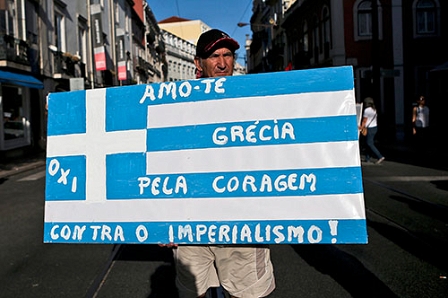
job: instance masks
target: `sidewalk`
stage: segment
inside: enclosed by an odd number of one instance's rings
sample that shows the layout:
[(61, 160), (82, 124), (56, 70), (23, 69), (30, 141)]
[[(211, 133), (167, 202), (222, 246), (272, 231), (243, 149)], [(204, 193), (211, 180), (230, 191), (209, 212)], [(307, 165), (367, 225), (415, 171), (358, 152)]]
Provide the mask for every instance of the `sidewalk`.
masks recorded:
[(31, 155), (15, 158), (11, 158), (1, 161), (0, 162), (0, 180), (7, 177), (13, 175), (45, 165), (45, 152), (40, 152)]
[(385, 143), (387, 142), (376, 144), (381, 153), (385, 156), (386, 160), (409, 164), (431, 168), (446, 170), (448, 169), (448, 160), (445, 156), (445, 150), (444, 146), (440, 144), (435, 142), (430, 146), (426, 148), (422, 149), (415, 148), (410, 144), (402, 142), (397, 141), (393, 143)]

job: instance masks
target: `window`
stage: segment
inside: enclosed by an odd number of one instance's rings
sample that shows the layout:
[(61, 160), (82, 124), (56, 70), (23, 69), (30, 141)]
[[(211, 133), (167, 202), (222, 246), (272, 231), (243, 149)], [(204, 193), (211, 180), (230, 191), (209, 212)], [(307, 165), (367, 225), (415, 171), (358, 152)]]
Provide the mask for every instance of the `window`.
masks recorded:
[(7, 5), (6, 10), (0, 12), (2, 13), (1, 18), (1, 28), (0, 28), (2, 33), (5, 32), (6, 34), (14, 36), (14, 25), (15, 7), (14, 2), (13, 0), (9, 0), (8, 2), (7, 0)]
[(317, 50), (321, 50), (320, 44), (321, 46), (321, 41), (319, 31), (319, 20), (317, 16), (314, 16), (313, 19), (313, 46), (315, 53), (316, 56), (317, 54)]
[(54, 33), (53, 31), (54, 37), (54, 45), (57, 47), (58, 51), (66, 52), (65, 41), (65, 24), (64, 15), (55, 6), (54, 17)]
[(309, 44), (308, 27), (307, 22), (305, 21), (302, 26), (302, 34), (301, 45), (302, 49), (304, 52), (308, 52), (309, 48)]
[(29, 129), (29, 123), (28, 119), (29, 111), (28, 101), (25, 99), (28, 97), (27, 88), (19, 86), (4, 84), (0, 84), (0, 95), (3, 99), (0, 103), (0, 110), (2, 113), (2, 117), (3, 121), (0, 129), (0, 133), (3, 132), (0, 136), (0, 148), (6, 150), (21, 147), (25, 145), (29, 145), (31, 143)]
[(6, 4), (6, 10), (4, 10), (3, 15), (0, 17), (1, 21), (1, 31), (18, 39), (26, 40), (26, 24), (25, 20), (26, 20), (24, 13), (25, 13), (25, 7), (24, 0), (20, 0), (16, 1), (12, 0), (8, 0)]
[[(378, 35), (377, 37), (380, 41), (382, 38), (382, 8), (379, 1), (375, 0), (375, 6), (372, 6), (372, 1), (366, 0), (357, 0), (353, 6), (354, 28), (354, 37), (355, 41), (362, 40), (369, 40), (373, 38), (373, 26), (377, 23), (377, 29)], [(376, 7), (377, 17), (377, 22), (374, 22), (373, 17), (373, 8)]]
[(291, 43), (291, 39), (293, 42), (291, 46), (290, 45), (291, 49), (291, 53), (292, 57), (298, 53), (300, 49), (299, 34), (298, 30), (294, 28), (293, 31), (292, 36), (289, 37)]
[(85, 66), (87, 63), (87, 36), (86, 29), (81, 22), (78, 25), (78, 35), (77, 33), (78, 41), (78, 48), (76, 52), (77, 58), (73, 61), (78, 61), (81, 63), (75, 63), (74, 67), (75, 73), (75, 77), (85, 77), (86, 71)]
[(87, 24), (83, 19), (79, 19), (78, 28), (79, 31), (78, 36), (78, 54), (81, 58), (81, 62), (85, 64), (87, 63)]
[(324, 57), (327, 58), (329, 57), (330, 45), (331, 36), (330, 21), (330, 15), (328, 7), (325, 6), (322, 11), (322, 21), (323, 25), (322, 27), (323, 33), (322, 31), (323, 43)]
[(38, 44), (38, 33), (39, 35), (38, 28), (38, 16), (37, 12), (38, 10), (37, 6), (39, 5), (34, 2), (30, 1), (26, 1), (25, 3), (26, 27), (26, 39), (29, 44)]
[(114, 2), (115, 14), (115, 24), (120, 24), (120, 14), (121, 10), (117, 1), (115, 4)]
[(16, 2), (17, 12), (17, 38), (22, 40), (26, 40), (26, 21), (25, 23), (26, 18), (24, 15), (25, 11), (25, 7), (24, 0), (17, 0), (19, 1), (14, 1)]
[(330, 43), (331, 30), (330, 27), (330, 16), (329, 12), (328, 7), (324, 7), (322, 11), (323, 32), (322, 34), (324, 43), (325, 44)]
[(23, 91), (23, 87), (19, 87), (13, 86), (3, 85), (2, 89), (4, 101), (3, 104), (3, 112), (4, 136), (5, 140), (17, 138), (24, 137), (24, 129), (22, 125), (22, 119), (24, 118), (23, 97), (22, 98)]
[(131, 19), (129, 17), (129, 12), (127, 9), (126, 13), (127, 12), (125, 16), (125, 32), (129, 32), (131, 30), (128, 28), (132, 28), (131, 21)]
[(359, 4), (358, 9), (358, 15), (357, 13), (358, 19), (358, 35), (361, 36), (371, 36), (372, 34), (372, 16), (371, 1), (364, 1)]
[(417, 35), (431, 35), (436, 34), (437, 30), (437, 22), (436, 7), (436, 3), (432, 0), (420, 0), (416, 2), (415, 9), (415, 30)]

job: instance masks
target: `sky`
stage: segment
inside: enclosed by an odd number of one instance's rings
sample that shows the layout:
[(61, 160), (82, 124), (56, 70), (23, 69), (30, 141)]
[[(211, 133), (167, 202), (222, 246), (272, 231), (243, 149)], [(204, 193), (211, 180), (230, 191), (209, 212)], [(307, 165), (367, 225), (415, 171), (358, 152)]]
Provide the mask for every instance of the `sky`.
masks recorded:
[(240, 47), (237, 51), (238, 58), (237, 62), (244, 66), (245, 47), (246, 33), (251, 39), (252, 33), (249, 26), (239, 27), (236, 25), (240, 22), (245, 23), (249, 23), (252, 15), (252, 0), (146, 0), (153, 12), (156, 19), (158, 21), (174, 16), (192, 20), (200, 20), (204, 23), (212, 28), (220, 29), (228, 34), (238, 42)]

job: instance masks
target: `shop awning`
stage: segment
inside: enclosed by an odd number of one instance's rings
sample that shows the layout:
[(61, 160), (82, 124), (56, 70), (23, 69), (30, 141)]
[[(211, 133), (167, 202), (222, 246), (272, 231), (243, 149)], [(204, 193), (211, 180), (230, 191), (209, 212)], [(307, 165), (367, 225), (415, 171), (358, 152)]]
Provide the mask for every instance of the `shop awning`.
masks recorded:
[(7, 83), (28, 87), (30, 88), (43, 89), (43, 83), (39, 80), (30, 75), (26, 75), (14, 73), (13, 72), (3, 71), (0, 70), (0, 82), (3, 83)]

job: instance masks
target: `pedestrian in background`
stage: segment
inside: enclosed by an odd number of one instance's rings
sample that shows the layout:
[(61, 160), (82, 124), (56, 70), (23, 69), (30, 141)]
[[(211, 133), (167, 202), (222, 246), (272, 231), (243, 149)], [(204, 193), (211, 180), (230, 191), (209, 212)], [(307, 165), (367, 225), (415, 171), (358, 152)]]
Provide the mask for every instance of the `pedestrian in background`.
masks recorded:
[(426, 147), (429, 143), (429, 109), (426, 105), (426, 101), (425, 96), (421, 95), (417, 100), (417, 105), (413, 107), (412, 119), (413, 133), (415, 137), (415, 143), (418, 148), (422, 148)]
[(374, 102), (373, 98), (369, 97), (364, 99), (364, 106), (363, 117), (359, 129), (362, 130), (365, 126), (367, 129), (367, 134), (365, 137), (365, 142), (367, 146), (365, 153), (365, 161), (369, 163), (371, 154), (375, 155), (377, 158), (376, 164), (382, 163), (385, 159), (385, 158), (376, 147), (374, 141), (375, 143), (375, 137), (378, 129), (377, 126), (377, 111)]
[[(209, 288), (217, 288), (221, 286), (229, 293), (232, 298), (243, 297), (252, 298), (267, 297), (275, 288), (275, 281), (269, 246), (265, 245), (178, 245), (174, 243), (165, 245), (173, 248), (173, 253), (176, 271), (176, 284), (178, 288), (180, 298), (188, 298), (205, 297)], [(197, 43), (195, 61), (197, 78), (228, 76), (233, 75), (235, 59), (235, 51), (239, 48), (239, 44), (224, 32), (216, 29), (212, 29), (203, 33)]]

